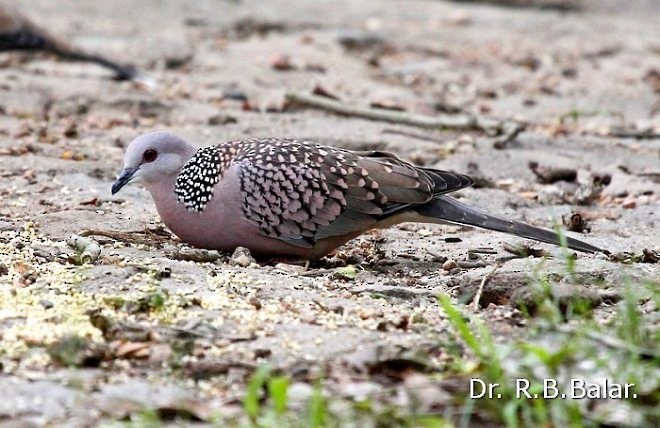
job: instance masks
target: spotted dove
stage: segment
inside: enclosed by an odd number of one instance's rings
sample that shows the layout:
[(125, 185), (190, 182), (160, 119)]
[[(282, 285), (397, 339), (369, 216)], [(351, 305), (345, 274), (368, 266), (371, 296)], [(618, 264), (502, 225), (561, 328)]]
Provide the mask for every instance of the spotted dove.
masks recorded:
[[(253, 253), (271, 256), (295, 256), (310, 259), (319, 258), (353, 238), (372, 228), (382, 228), (403, 222), (445, 223), (471, 225), (558, 245), (560, 241), (554, 232), (516, 221), (503, 219), (471, 207), (446, 194), (474, 184), (470, 176), (410, 164), (389, 153), (378, 151), (353, 151), (321, 145), (310, 141), (281, 138), (239, 140), (198, 148), (169, 133), (157, 132), (140, 136), (130, 143), (125, 155), (123, 170), (112, 187), (113, 195), (131, 181), (141, 181), (151, 194), (163, 222), (184, 241), (194, 246), (210, 249), (231, 250), (238, 246), (248, 247)], [(599, 252), (599, 248), (569, 237), (566, 242), (569, 248), (586, 252)]]

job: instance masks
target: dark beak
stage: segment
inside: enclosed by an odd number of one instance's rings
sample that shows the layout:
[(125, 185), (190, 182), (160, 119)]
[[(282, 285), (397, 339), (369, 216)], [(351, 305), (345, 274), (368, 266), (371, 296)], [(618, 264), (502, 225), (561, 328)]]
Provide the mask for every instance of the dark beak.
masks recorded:
[(134, 167), (130, 168), (125, 168), (121, 173), (113, 184), (111, 190), (112, 195), (116, 194), (123, 187), (130, 182), (133, 176), (138, 169), (138, 167)]

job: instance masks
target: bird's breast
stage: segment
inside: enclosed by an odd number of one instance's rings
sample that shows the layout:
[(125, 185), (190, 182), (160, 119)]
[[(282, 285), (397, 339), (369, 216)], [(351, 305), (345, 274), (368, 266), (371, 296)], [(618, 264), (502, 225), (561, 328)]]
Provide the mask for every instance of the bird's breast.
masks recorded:
[(316, 243), (315, 247), (302, 247), (291, 244), (279, 239), (266, 236), (255, 224), (246, 218), (243, 207), (245, 197), (241, 189), (238, 167), (230, 167), (215, 186), (211, 200), (199, 212), (189, 208), (177, 198), (173, 184), (169, 186), (150, 186), (150, 190), (160, 216), (165, 225), (183, 241), (195, 247), (225, 251), (231, 251), (240, 246), (246, 247), (256, 254), (270, 256), (294, 256), (306, 258), (318, 258), (347, 241), (351, 237), (337, 237), (325, 239)]

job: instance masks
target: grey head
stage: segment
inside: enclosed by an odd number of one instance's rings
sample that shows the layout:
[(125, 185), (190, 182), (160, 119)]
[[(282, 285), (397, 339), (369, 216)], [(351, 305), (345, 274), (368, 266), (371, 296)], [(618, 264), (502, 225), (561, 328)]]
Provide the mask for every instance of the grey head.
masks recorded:
[(197, 148), (178, 137), (166, 132), (153, 132), (138, 137), (130, 143), (125, 153), (123, 169), (112, 186), (112, 195), (116, 194), (120, 189), (131, 182), (142, 182), (147, 186), (174, 181), (184, 165), (194, 154)]

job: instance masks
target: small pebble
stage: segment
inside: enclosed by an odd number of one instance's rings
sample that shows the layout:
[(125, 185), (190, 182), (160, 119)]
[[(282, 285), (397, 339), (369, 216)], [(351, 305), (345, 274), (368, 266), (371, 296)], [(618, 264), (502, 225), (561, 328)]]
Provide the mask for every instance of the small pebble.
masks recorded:
[(9, 222), (2, 220), (0, 220), (0, 232), (11, 231), (18, 231), (20, 228), (16, 226)]
[(487, 265), (484, 261), (480, 260), (473, 261), (469, 260), (464, 260), (466, 261), (461, 261), (457, 262), (458, 266), (459, 267), (465, 269), (470, 269), (477, 268), (486, 267)]
[(623, 201), (622, 206), (623, 208), (628, 209), (632, 209), (636, 208), (636, 201), (633, 199), (627, 199)]
[(254, 307), (255, 309), (259, 310), (262, 308), (262, 304), (261, 303), (255, 296), (249, 298), (248, 303)]
[(291, 62), (291, 58), (287, 54), (279, 53), (275, 53), (270, 57), (269, 61), (271, 68), (282, 71), (291, 70), (294, 68)]
[(344, 307), (339, 305), (338, 306), (332, 307), (331, 310), (333, 312), (340, 315), (343, 315), (344, 311)]
[(374, 315), (371, 312), (365, 309), (362, 309), (359, 313), (359, 315), (360, 319), (365, 320), (370, 318)]
[(237, 247), (232, 255), (230, 260), (230, 264), (242, 267), (249, 267), (252, 263), (256, 263), (256, 260), (252, 257), (250, 252), (247, 248), (243, 247)]
[(442, 268), (447, 271), (451, 271), (453, 269), (458, 268), (458, 266), (457, 262), (451, 259), (449, 259), (443, 263)]
[(294, 404), (307, 403), (314, 392), (313, 386), (306, 383), (300, 382), (296, 382), (289, 387), (288, 394), (289, 401)]
[(283, 271), (284, 272), (291, 274), (299, 274), (305, 272), (305, 266), (296, 265), (292, 264), (284, 263), (278, 263), (273, 266), (274, 269)]
[(237, 119), (233, 116), (224, 114), (217, 114), (215, 115), (210, 117), (207, 121), (208, 125), (216, 126), (237, 123)]
[(599, 251), (594, 257), (595, 259), (602, 260), (608, 260), (610, 259), (608, 255), (604, 253), (600, 253)]
[(162, 267), (158, 272), (158, 277), (162, 279), (171, 277), (171, 268), (169, 267)]
[(254, 357), (257, 358), (265, 358), (269, 357), (272, 353), (273, 352), (269, 349), (265, 348), (259, 348), (254, 350)]
[(48, 300), (42, 299), (38, 301), (45, 309), (49, 309), (55, 306), (54, 305), (54, 304)]
[(448, 15), (447, 22), (452, 25), (459, 26), (468, 26), (472, 24), (472, 20), (470, 15), (462, 11), (458, 11)]

